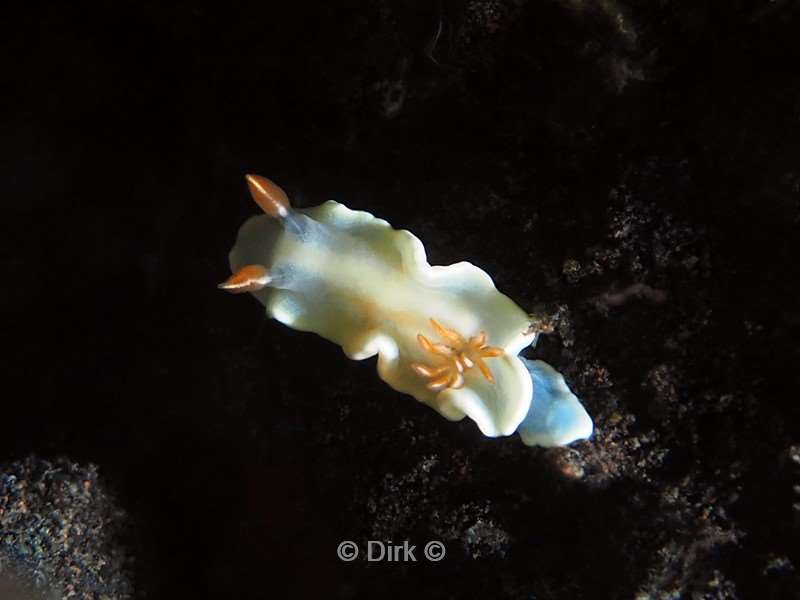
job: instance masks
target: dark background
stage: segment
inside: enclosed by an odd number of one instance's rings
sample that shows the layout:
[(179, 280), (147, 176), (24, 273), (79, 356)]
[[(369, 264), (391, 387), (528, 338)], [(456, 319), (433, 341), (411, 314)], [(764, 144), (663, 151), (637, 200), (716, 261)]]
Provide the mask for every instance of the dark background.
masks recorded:
[[(795, 3), (477, 0), (202, 4), (121, 1), (8, 6), (4, 11), (0, 113), (3, 346), (0, 463), (34, 455), (93, 463), (127, 517), (127, 533), (115, 541), (136, 559), (129, 567), (137, 591), (154, 598), (381, 597), (462, 598), (788, 598), (797, 594), (800, 461), (798, 428), (796, 264), (800, 218), (800, 24)], [(298, 207), (333, 198), (415, 232), (425, 242), (432, 265), (468, 260), (487, 270), (521, 306), (553, 316), (558, 330), (527, 355), (546, 360), (562, 372), (595, 418), (596, 436), (569, 449), (526, 448), (518, 439), (485, 440), (471, 422), (454, 424), (380, 383), (371, 361), (352, 363), (333, 344), (267, 320), (255, 300), (218, 293), (237, 228), (256, 211), (242, 178), (253, 171), (282, 184)], [(449, 555), (436, 564), (340, 564), (334, 548), (342, 540), (445, 541)]]

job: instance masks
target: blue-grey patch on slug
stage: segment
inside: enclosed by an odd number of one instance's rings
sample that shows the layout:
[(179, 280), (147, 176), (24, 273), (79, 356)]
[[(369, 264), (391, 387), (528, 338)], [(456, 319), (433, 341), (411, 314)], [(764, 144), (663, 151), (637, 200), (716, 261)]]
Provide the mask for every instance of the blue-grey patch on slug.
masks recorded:
[(568, 387), (562, 375), (545, 362), (536, 360), (530, 360), (520, 357), (531, 375), (533, 383), (533, 398), (528, 412), (517, 430), (526, 445), (537, 445), (547, 447), (566, 445), (577, 440), (589, 438), (594, 430), (592, 420), (578, 399)]

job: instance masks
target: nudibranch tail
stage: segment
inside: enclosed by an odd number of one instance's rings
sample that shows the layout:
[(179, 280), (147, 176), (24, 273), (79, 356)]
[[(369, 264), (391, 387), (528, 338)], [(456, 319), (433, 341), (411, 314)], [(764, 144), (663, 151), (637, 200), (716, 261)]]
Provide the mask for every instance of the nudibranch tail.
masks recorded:
[(269, 284), (272, 279), (265, 267), (257, 264), (244, 266), (218, 286), (218, 288), (233, 293), (255, 292), (265, 288)]
[(529, 411), (517, 429), (525, 445), (539, 445), (544, 447), (563, 446), (582, 439), (588, 439), (592, 434), (594, 429), (592, 420), (580, 401), (569, 388), (563, 376), (544, 361), (521, 358), (531, 376), (533, 384), (533, 399)]

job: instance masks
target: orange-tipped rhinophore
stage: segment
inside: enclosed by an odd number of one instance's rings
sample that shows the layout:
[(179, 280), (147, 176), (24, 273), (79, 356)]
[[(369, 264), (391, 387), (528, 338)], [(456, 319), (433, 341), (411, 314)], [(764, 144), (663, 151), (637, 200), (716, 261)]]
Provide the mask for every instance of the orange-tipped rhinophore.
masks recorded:
[(257, 175), (247, 174), (246, 179), (250, 192), (254, 200), (265, 213), (277, 219), (285, 219), (289, 214), (291, 207), (289, 200), (285, 192), (276, 184), (267, 178)]
[(218, 285), (218, 288), (233, 293), (255, 292), (262, 289), (268, 285), (271, 279), (266, 268), (261, 265), (248, 265), (242, 268), (232, 275), (224, 282)]

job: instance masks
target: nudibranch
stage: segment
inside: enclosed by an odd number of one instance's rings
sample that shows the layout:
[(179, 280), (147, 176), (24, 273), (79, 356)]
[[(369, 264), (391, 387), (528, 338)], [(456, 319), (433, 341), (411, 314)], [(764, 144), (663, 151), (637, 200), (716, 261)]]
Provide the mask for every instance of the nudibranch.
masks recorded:
[(591, 436), (593, 422), (560, 374), (544, 362), (524, 360), (518, 353), (535, 341), (540, 332), (528, 314), (496, 288), (490, 276), (472, 263), (461, 262), (447, 266), (430, 266), (422, 242), (409, 231), (393, 229), (389, 223), (366, 212), (352, 210), (332, 200), (308, 209), (293, 209), (285, 192), (268, 178), (248, 174), (247, 183), (253, 199), (266, 214), (253, 217), (243, 225), (229, 257), (233, 274), (218, 287), (233, 293), (251, 292), (266, 308), (267, 314), (293, 329), (313, 332), (341, 346), (347, 356), (358, 361), (377, 355), (377, 374), (394, 389), (412, 396), (454, 421), (470, 417), (485, 436), (504, 436), (518, 432), (527, 445), (556, 446)]

